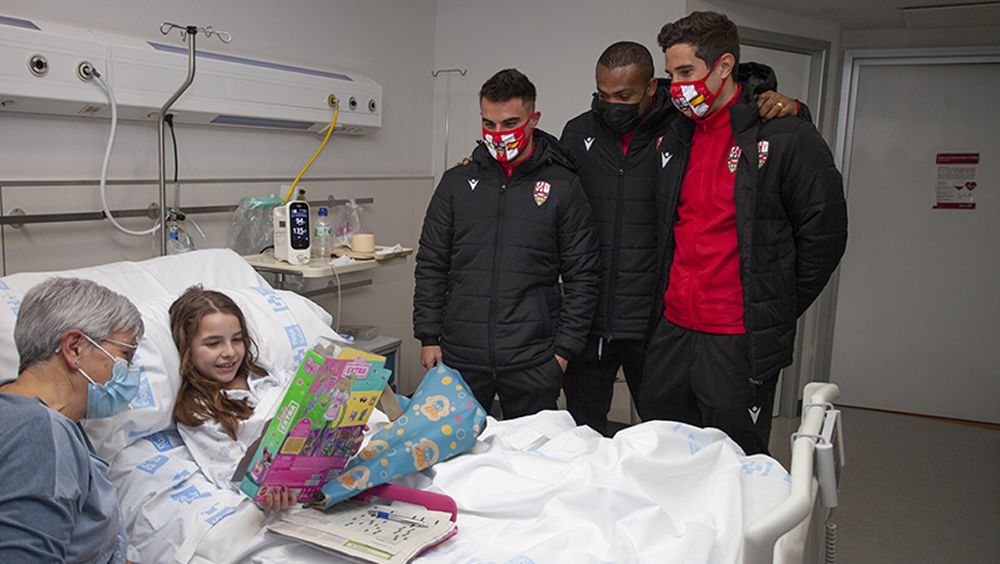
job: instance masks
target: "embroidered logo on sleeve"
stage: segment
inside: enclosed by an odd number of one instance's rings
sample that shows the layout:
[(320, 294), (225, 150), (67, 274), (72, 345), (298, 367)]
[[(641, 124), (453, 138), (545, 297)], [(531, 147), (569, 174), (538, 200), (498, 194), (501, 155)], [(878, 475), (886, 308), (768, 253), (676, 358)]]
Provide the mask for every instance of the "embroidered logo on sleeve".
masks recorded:
[(585, 149), (588, 153), (590, 149), (595, 139), (596, 138), (590, 137), (586, 138), (584, 138), (584, 141)]
[(550, 183), (543, 181), (539, 181), (535, 183), (533, 194), (536, 205), (539, 206), (543, 205), (548, 199), (550, 191)]
[(730, 150), (727, 162), (728, 169), (730, 173), (734, 173), (736, 171), (741, 153), (741, 149), (735, 144)]
[(468, 179), (468, 183), (470, 187), (471, 190), (474, 191), (478, 185), (479, 181), (478, 179)]
[(665, 168), (665, 167), (673, 157), (672, 153), (667, 152), (663, 152), (662, 154), (661, 152), (661, 168)]
[(769, 141), (760, 141), (758, 144), (758, 169), (762, 168), (766, 162), (768, 157), (769, 145)]
[(755, 406), (748, 408), (749, 413), (753, 423), (756, 424), (758, 420), (761, 410), (761, 406)]

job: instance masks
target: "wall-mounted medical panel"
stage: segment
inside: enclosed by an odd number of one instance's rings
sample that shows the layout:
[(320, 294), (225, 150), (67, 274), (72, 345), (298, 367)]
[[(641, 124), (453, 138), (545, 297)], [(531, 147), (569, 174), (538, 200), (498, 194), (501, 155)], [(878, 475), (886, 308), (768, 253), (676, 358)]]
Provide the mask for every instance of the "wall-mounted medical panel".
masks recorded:
[[(154, 40), (144, 40), (56, 24), (0, 15), (0, 111), (82, 116), (110, 116), (108, 100), (96, 82), (80, 77), (81, 65), (90, 64), (98, 70), (113, 89), (121, 119), (153, 121), (160, 107), (185, 79), (188, 68), (188, 47), (174, 34)], [(331, 96), (340, 105), (336, 133), (364, 134), (382, 127), (381, 86), (370, 78), (354, 73), (276, 62), (213, 50), (220, 45), (199, 36), (196, 77), (192, 86), (171, 109), (177, 123), (266, 128), (317, 132), (326, 128), (332, 118)]]

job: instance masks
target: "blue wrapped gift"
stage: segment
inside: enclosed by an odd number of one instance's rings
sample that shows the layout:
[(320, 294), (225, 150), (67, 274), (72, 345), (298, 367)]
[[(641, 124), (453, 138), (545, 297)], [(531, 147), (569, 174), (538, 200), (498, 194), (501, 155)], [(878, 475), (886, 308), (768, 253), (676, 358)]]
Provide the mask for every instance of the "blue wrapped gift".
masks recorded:
[(404, 414), (375, 433), (364, 448), (347, 465), (338, 477), (325, 484), (321, 490), (325, 497), (323, 505), (328, 508), (369, 488), (387, 483), (396, 478), (428, 468), (434, 464), (451, 458), (471, 448), (485, 426), (486, 414), (457, 370), (441, 364), (427, 372), (418, 388), (409, 399), (399, 397)]

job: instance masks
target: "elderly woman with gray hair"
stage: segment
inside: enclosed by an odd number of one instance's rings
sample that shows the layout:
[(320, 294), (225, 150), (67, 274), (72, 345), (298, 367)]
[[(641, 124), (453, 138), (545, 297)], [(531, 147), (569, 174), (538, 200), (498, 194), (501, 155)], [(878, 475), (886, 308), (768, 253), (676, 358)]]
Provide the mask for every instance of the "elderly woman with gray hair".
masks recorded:
[(23, 298), (13, 336), (21, 359), (18, 378), (0, 386), (0, 475), (4, 481), (0, 493), (0, 562), (125, 562), (126, 539), (116, 493), (108, 477), (106, 463), (98, 458), (79, 423), (81, 419), (107, 418), (125, 409), (137, 393), (139, 373), (130, 363), (145, 328), (137, 308), (126, 298), (94, 282), (72, 278), (54, 278), (36, 285)]

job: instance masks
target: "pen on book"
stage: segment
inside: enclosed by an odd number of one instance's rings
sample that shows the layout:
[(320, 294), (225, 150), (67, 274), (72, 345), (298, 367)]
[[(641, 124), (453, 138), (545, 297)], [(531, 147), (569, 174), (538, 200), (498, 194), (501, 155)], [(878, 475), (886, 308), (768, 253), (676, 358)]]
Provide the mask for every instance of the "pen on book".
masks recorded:
[(400, 516), (393, 513), (373, 509), (369, 509), (368, 514), (377, 518), (426, 528), (428, 525), (418, 520)]

